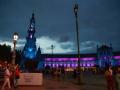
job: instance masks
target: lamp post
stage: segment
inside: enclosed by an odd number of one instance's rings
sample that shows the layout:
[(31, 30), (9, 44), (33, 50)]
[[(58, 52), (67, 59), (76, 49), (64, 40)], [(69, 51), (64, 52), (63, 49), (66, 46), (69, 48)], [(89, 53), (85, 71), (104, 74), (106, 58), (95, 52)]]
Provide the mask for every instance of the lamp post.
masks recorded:
[(15, 32), (13, 35), (13, 46), (14, 44), (13, 49), (13, 53), (12, 64), (15, 64), (16, 53), (15, 48), (16, 50), (16, 45), (18, 38), (18, 33)]
[(53, 53), (54, 45), (51, 45), (52, 55), (52, 63), (51, 61), (53, 67)]
[(74, 7), (74, 11), (76, 22), (76, 34), (77, 44), (77, 48), (78, 54), (77, 52), (78, 62), (78, 84), (82, 83), (81, 82), (81, 76), (80, 63), (80, 49), (79, 40), (79, 36), (78, 23), (78, 4), (75, 4)]

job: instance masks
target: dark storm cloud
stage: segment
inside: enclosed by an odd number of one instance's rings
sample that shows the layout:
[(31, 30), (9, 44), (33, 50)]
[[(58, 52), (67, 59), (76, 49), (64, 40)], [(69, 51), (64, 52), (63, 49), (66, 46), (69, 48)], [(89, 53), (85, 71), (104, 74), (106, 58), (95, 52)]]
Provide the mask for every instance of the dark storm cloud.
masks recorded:
[[(52, 40), (58, 40), (58, 42), (68, 42), (68, 41), (76, 43), (75, 20), (75, 19), (73, 11), (73, 5), (75, 0), (4, 0), (0, 0), (0, 12), (1, 10), (0, 17), (0, 38), (2, 41), (6, 40), (11, 40), (13, 33), (14, 32), (18, 32), (20, 36), (21, 39), (25, 39), (27, 32), (29, 24), (29, 20), (33, 11), (35, 12), (36, 24), (36, 36), (40, 38), (40, 37), (45, 36), (52, 38)], [(82, 51), (80, 52), (94, 52), (96, 49), (94, 47), (95, 44), (84, 45), (82, 44), (88, 42), (86, 41), (91, 41), (101, 43), (105, 43), (107, 44), (112, 43), (114, 50), (120, 50), (120, 43), (119, 39), (120, 33), (120, 4), (119, 6), (120, 2), (119, 0), (76, 0), (78, 2), (79, 6), (79, 20), (80, 40), (81, 45), (80, 47)], [(63, 46), (63, 48), (71, 47), (69, 45), (67, 46)], [(20, 44), (24, 44), (24, 42), (19, 42)], [(73, 48), (76, 48), (76, 44), (75, 46), (74, 44)]]
[[(112, 43), (113, 45), (114, 50), (120, 50), (119, 44), (120, 46), (119, 38), (120, 32), (119, 28), (120, 30), (120, 7), (119, 5), (120, 1), (118, 0), (88, 0), (88, 3), (85, 2), (87, 1), (85, 0), (81, 3), (80, 16), (81, 17), (80, 20), (81, 21), (80, 24), (81, 30), (80, 28), (81, 32), (81, 41), (83, 41), (83, 42), (88, 40), (89, 42), (89, 40), (98, 41), (102, 43), (106, 43), (107, 44)], [(85, 36), (82, 35), (85, 34)], [(86, 5), (83, 4), (85, 4), (86, 3)], [(83, 7), (84, 6), (84, 9)]]
[(59, 40), (57, 41), (60, 42), (66, 42), (70, 41), (70, 37), (68, 36), (61, 36)]

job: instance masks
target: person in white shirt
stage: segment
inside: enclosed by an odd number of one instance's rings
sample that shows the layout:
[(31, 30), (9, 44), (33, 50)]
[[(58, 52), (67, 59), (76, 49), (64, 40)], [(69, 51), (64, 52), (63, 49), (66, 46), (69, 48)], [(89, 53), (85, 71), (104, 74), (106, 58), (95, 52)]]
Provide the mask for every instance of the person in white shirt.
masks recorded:
[(2, 86), (2, 90), (4, 90), (5, 86), (8, 85), (9, 89), (11, 88), (10, 83), (10, 76), (11, 74), (9, 70), (9, 69), (8, 65), (5, 70), (4, 78), (4, 82)]
[(113, 70), (111, 69), (112, 67), (110, 65), (109, 69), (109, 73), (110, 72), (112, 76), (113, 74)]

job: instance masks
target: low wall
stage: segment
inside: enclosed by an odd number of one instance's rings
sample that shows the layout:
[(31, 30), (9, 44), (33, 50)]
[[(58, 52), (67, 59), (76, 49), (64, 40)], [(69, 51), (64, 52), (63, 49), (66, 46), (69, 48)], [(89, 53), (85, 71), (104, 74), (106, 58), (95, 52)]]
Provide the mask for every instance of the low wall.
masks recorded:
[(20, 73), (20, 79), (18, 81), (18, 85), (43, 85), (43, 74), (41, 73)]

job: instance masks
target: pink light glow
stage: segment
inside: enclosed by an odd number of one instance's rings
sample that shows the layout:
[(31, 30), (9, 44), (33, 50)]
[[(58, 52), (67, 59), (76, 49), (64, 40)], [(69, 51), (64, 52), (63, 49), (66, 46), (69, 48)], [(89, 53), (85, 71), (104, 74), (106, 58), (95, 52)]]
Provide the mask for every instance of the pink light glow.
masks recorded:
[[(73, 61), (77, 61), (79, 59), (77, 58), (46, 58), (47, 61), (67, 61), (68, 60)], [(89, 57), (87, 58), (80, 58), (80, 60), (85, 60), (83, 61), (90, 60), (95, 60), (95, 58), (93, 57)]]
[(88, 62), (87, 66), (89, 67), (90, 65)]
[(67, 64), (67, 67), (70, 67), (70, 64)]
[(66, 64), (64, 64), (64, 67), (66, 67)]
[[(78, 61), (78, 58), (45, 58), (46, 62), (45, 66), (48, 65), (54, 67), (58, 67), (59, 65), (63, 66), (62, 65), (65, 67), (77, 67), (78, 65), (78, 64), (73, 62), (77, 61), (76, 62)], [(88, 57), (86, 58), (81, 58), (82, 62), (81, 64), (80, 62), (80, 66), (85, 67), (89, 67), (94, 66), (94, 62), (92, 61), (97, 60), (93, 57)], [(120, 60), (120, 56), (116, 56), (114, 57), (118, 59), (119, 58)], [(66, 61), (71, 62), (71, 65), (69, 62), (68, 64), (64, 63)], [(48, 63), (49, 62), (57, 62), (53, 64)], [(87, 61), (89, 61), (91, 62), (83, 63)], [(48, 62), (47, 63), (47, 61), (48, 61)]]
[(48, 65), (51, 66), (51, 64)]
[(79, 65), (82, 66), (82, 64)]
[(86, 65), (84, 62), (83, 66), (85, 67)]
[(95, 60), (95, 58), (94, 57), (90, 57), (88, 58), (82, 58), (80, 59), (85, 61), (86, 60)]
[(45, 63), (45, 68), (47, 66)]
[(76, 64), (72, 64), (72, 67), (76, 66), (74, 65)]
[(93, 62), (92, 64), (91, 62), (91, 66), (94, 66)]
[(55, 67), (55, 64), (53, 64), (53, 67)]
[[(61, 64), (57, 63), (55, 64), (45, 64), (45, 66), (49, 65), (51, 67), (58, 67), (59, 65), (63, 66), (62, 65), (65, 67), (77, 67), (79, 65), (77, 64), (70, 64), (72, 65), (68, 64)], [(89, 67), (94, 66), (94, 63), (86, 63), (88, 64), (84, 63), (81, 63), (80, 66), (85, 67)]]
[(64, 61), (60, 58), (58, 58), (58, 61)]
[(56, 58), (51, 58), (52, 61), (56, 61)]
[(75, 64), (76, 68), (78, 65), (79, 64)]
[(44, 60), (49, 61), (51, 60), (51, 58), (47, 58)]
[(77, 58), (70, 58), (71, 61), (75, 61), (79, 59)]
[(60, 65), (56, 64), (57, 67)]
[(114, 59), (120, 59), (120, 56), (114, 56)]
[(63, 61), (67, 61), (69, 59), (67, 58), (62, 58)]

